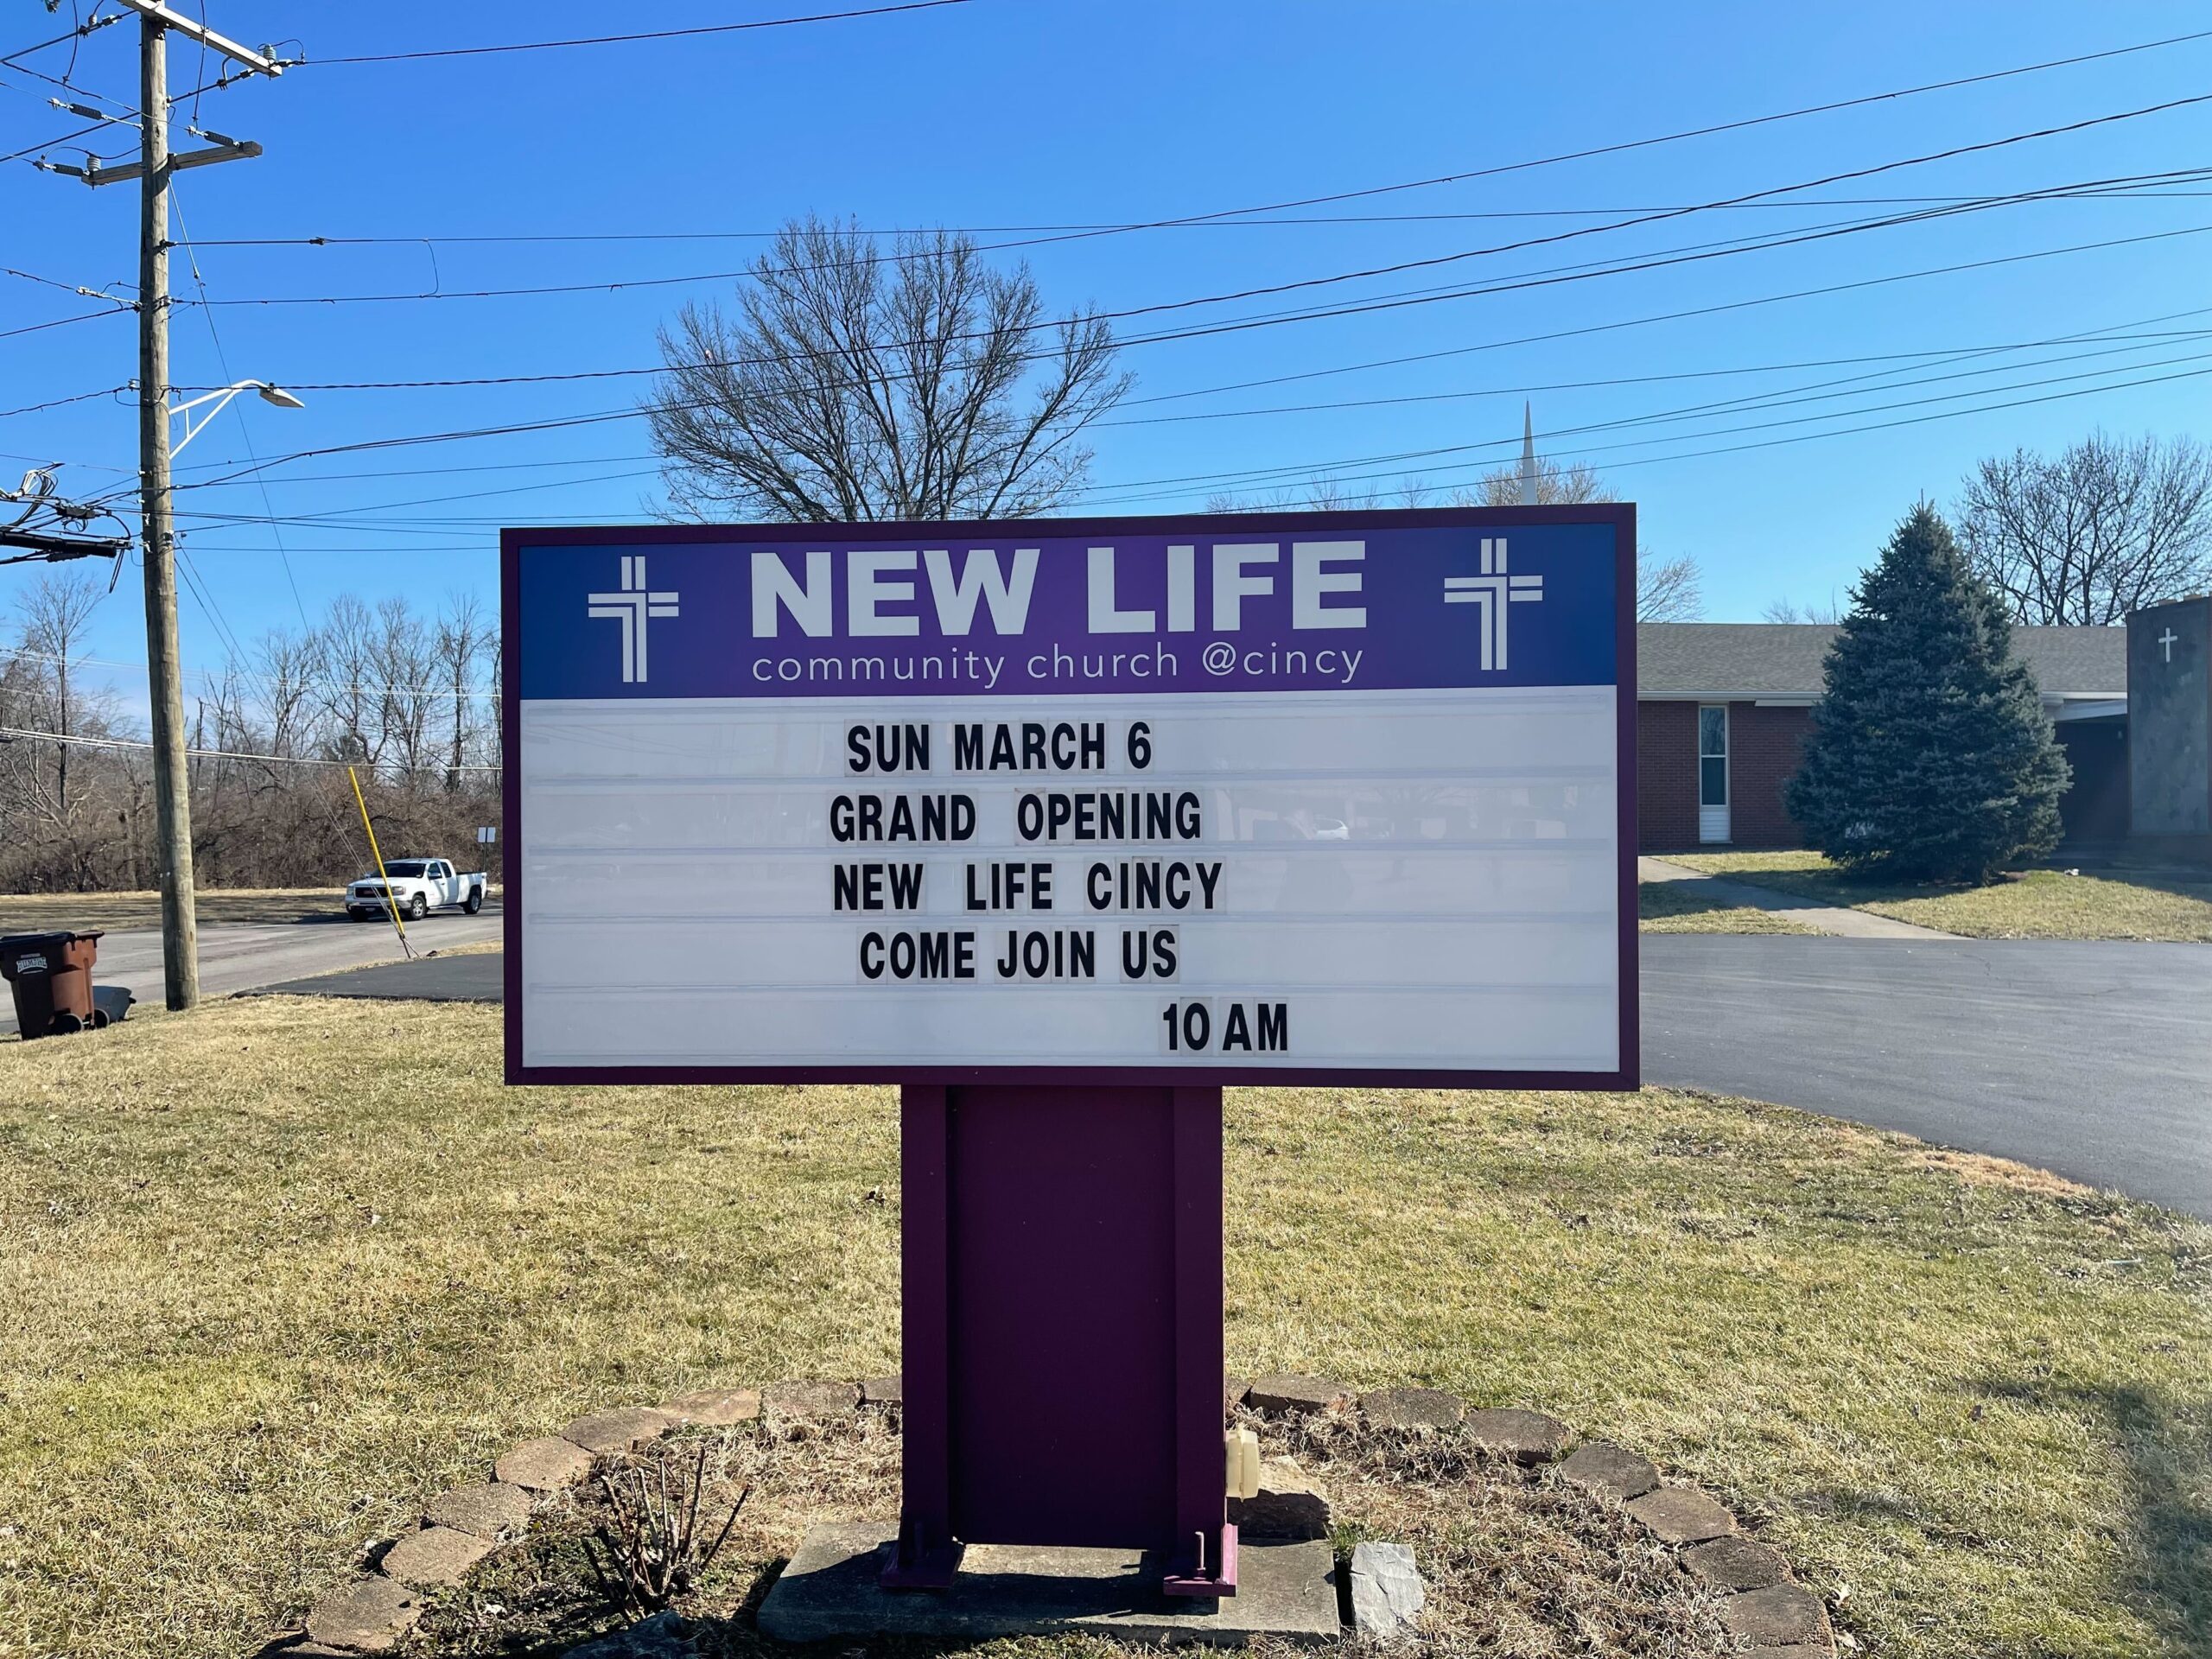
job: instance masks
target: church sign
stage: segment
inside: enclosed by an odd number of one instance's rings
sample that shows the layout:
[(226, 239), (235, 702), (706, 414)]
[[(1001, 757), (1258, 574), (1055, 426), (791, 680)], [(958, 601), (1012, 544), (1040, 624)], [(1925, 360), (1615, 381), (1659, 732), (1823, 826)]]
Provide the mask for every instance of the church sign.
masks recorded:
[(901, 525), (633, 526), (505, 531), (508, 1075), (513, 1082), (827, 1080), (1409, 1084), (1620, 1088), (1635, 1084), (1633, 508), (1601, 506)]

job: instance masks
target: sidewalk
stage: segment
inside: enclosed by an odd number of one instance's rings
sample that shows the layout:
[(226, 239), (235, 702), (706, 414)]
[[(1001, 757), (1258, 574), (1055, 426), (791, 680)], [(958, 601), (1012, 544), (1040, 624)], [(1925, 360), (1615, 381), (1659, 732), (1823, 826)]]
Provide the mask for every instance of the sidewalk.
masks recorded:
[(1867, 938), (1941, 940), (1955, 938), (1959, 936), (1847, 907), (1828, 906), (1770, 888), (1717, 876), (1649, 856), (1638, 857), (1639, 882), (1700, 882), (1700, 895), (1710, 897), (1715, 908), (1733, 907), (1751, 908), (1788, 916), (1792, 920), (1832, 936)]

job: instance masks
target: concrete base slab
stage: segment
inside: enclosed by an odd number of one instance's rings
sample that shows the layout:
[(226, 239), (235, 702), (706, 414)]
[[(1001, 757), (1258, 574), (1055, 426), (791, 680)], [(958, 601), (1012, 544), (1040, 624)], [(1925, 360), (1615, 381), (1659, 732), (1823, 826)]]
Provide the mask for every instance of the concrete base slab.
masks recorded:
[(795, 1643), (893, 1637), (961, 1641), (1070, 1630), (1150, 1643), (1192, 1643), (1239, 1647), (1260, 1634), (1308, 1646), (1335, 1639), (1340, 1633), (1334, 1557), (1328, 1541), (1247, 1542), (1241, 1548), (1238, 1594), (1216, 1601), (1169, 1599), (1160, 1592), (1164, 1562), (1140, 1550), (969, 1545), (953, 1588), (944, 1592), (890, 1592), (877, 1582), (896, 1535), (887, 1523), (815, 1526), (760, 1606), (760, 1629), (775, 1641)]

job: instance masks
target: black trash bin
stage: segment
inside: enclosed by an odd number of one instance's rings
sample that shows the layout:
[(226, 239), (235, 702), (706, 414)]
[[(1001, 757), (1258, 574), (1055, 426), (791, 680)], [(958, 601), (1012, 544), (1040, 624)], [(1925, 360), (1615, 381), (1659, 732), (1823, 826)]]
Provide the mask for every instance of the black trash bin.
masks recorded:
[(0, 939), (0, 974), (11, 986), (19, 1031), (23, 1040), (79, 1031), (96, 1021), (92, 976), (100, 931), (79, 932), (65, 931), (11, 936)]

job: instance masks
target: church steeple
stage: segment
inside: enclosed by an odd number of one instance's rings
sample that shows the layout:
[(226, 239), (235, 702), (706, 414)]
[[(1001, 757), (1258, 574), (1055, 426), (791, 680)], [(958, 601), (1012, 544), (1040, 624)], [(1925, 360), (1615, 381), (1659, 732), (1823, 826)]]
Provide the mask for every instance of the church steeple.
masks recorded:
[(1538, 505), (1540, 494), (1540, 474), (1534, 445), (1532, 409), (1529, 403), (1524, 402), (1524, 436), (1518, 475), (1520, 504), (1523, 505)]

